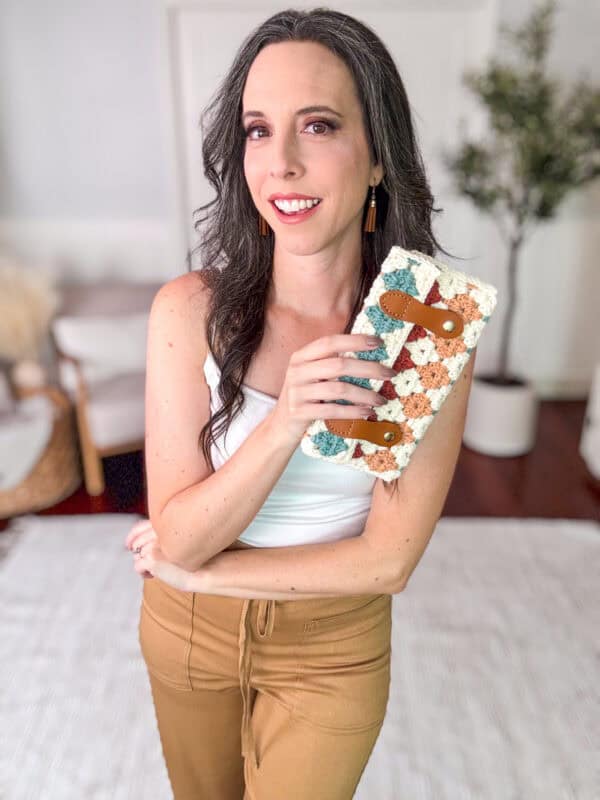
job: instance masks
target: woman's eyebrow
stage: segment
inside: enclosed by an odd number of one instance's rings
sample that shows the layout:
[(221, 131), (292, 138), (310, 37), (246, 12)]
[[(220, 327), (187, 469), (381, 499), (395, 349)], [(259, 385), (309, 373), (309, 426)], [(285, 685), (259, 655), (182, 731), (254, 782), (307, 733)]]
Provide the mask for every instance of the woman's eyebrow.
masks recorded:
[[(330, 107), (325, 105), (314, 105), (299, 109), (296, 113), (296, 116), (312, 113), (329, 112), (343, 119), (343, 115)], [(268, 116), (260, 111), (248, 110), (242, 114), (242, 122), (248, 117), (263, 117)]]

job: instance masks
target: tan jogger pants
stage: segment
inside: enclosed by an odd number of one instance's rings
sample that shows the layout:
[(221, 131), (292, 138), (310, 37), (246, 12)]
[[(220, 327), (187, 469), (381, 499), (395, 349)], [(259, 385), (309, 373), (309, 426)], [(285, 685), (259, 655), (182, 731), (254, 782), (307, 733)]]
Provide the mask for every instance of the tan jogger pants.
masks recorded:
[(145, 581), (139, 628), (139, 640), (149, 677), (162, 748), (175, 800), (351, 800), (378, 736), (385, 715), (390, 683), (391, 596), (384, 593), (304, 600), (251, 600), (177, 591), (155, 577)]

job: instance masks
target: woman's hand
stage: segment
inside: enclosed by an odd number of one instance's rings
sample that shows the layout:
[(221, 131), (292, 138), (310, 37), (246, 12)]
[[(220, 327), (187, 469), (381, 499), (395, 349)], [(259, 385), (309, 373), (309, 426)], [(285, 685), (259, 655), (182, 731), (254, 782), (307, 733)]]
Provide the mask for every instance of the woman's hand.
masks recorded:
[(184, 591), (198, 591), (199, 574), (189, 572), (167, 560), (159, 545), (157, 535), (149, 519), (144, 519), (136, 522), (127, 535), (124, 546), (134, 554), (134, 568), (142, 577), (147, 578), (157, 577), (174, 588)]
[[(387, 402), (376, 391), (336, 379), (343, 376), (369, 378), (373, 380), (384, 380), (396, 375), (396, 371), (388, 368), (378, 361), (340, 356), (339, 353), (368, 351), (372, 352), (384, 344), (379, 338), (379, 345), (370, 343), (371, 337), (365, 334), (332, 334), (315, 340), (292, 353), (278, 401), (272, 413), (272, 421), (278, 433), (296, 443), (300, 441), (310, 423), (315, 419), (353, 419), (372, 416), (374, 406)], [(340, 399), (348, 401), (354, 405), (333, 402)]]

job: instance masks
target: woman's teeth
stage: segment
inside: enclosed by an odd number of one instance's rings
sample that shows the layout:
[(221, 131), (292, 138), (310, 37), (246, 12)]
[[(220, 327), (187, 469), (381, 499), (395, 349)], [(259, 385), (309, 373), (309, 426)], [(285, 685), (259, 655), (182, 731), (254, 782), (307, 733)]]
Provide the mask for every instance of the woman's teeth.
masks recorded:
[(290, 201), (286, 200), (273, 200), (274, 203), (281, 212), (288, 214), (296, 213), (299, 211), (307, 210), (316, 205), (320, 202), (320, 199), (307, 199), (309, 200), (301, 199), (302, 200), (294, 199)]

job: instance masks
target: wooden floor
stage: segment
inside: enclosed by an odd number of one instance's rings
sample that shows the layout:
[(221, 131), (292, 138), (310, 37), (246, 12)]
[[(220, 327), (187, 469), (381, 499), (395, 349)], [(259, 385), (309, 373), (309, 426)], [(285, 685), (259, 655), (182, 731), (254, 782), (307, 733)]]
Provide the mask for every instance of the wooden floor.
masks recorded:
[[(578, 451), (585, 409), (585, 401), (543, 401), (540, 406), (539, 429), (535, 447), (529, 454), (514, 458), (495, 458), (479, 454), (463, 446), (442, 516), (546, 517), (561, 518), (600, 519), (600, 483), (591, 478)], [(126, 512), (147, 515), (143, 452), (105, 458), (106, 489), (102, 497), (90, 497), (82, 486), (71, 496), (51, 508), (40, 511), (39, 515)], [(9, 523), (0, 520), (0, 532)]]

